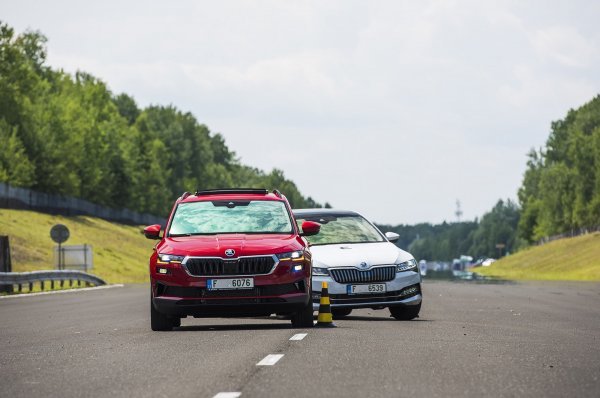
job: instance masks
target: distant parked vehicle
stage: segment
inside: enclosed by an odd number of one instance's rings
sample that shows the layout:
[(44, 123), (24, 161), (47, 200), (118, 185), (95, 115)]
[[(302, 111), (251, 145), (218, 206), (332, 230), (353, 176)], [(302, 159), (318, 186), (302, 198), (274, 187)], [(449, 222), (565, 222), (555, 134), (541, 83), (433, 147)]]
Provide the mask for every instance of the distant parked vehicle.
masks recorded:
[(492, 258), (488, 258), (481, 262), (482, 267), (483, 266), (489, 266), (498, 260)]
[(419, 270), (422, 277), (426, 276), (428, 269), (427, 261), (425, 260), (421, 260), (419, 263)]
[(313, 296), (313, 309), (318, 310), (320, 297), (319, 289), (322, 282), (327, 282), (333, 316), (338, 317), (349, 315), (356, 308), (388, 309), (393, 317), (400, 320), (409, 320), (418, 316), (422, 303), (421, 280), (418, 264), (411, 254), (398, 248), (393, 242), (399, 240), (399, 235), (391, 232), (383, 234), (371, 223), (359, 214), (351, 211), (342, 211), (327, 209), (306, 209), (293, 211), (298, 225), (312, 221), (321, 224), (319, 235), (307, 236), (313, 258), (312, 281), (314, 287)]

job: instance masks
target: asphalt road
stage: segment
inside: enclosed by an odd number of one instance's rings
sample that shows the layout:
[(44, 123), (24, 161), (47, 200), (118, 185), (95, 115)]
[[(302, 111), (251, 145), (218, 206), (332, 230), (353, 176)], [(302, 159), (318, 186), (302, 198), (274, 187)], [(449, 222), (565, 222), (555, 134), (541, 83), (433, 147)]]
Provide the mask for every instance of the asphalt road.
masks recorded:
[[(428, 397), (467, 396), (600, 397), (600, 283), (538, 283), (495, 285), (442, 282), (427, 282), (424, 286), (425, 300), (420, 319), (408, 322), (394, 321), (386, 310), (358, 310), (346, 319), (336, 321), (336, 329), (291, 329), (289, 322), (275, 319), (184, 319), (181, 327), (172, 332), (151, 332), (149, 328), (149, 288), (142, 285), (83, 292), (0, 299), (0, 397), (213, 397), (221, 392), (240, 392), (242, 397)], [(283, 355), (273, 366), (257, 366), (269, 354)], [(301, 340), (288, 340), (300, 332), (308, 334)]]

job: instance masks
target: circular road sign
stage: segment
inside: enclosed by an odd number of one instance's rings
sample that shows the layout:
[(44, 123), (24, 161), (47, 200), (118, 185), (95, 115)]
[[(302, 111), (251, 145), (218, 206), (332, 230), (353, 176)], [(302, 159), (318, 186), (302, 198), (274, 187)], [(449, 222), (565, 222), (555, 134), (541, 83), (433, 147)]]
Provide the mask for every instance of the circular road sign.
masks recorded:
[(68, 240), (68, 239), (70, 235), (68, 228), (64, 225), (60, 224), (56, 224), (51, 228), (50, 235), (53, 241), (59, 244), (63, 243)]

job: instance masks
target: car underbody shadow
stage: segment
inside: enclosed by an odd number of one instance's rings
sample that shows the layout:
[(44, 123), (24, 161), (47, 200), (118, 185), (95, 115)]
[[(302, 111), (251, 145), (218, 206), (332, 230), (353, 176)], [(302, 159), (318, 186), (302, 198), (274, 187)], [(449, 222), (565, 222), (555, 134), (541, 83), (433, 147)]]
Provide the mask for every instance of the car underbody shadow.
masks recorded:
[(179, 327), (172, 329), (176, 332), (205, 331), (236, 331), (259, 330), (293, 329), (289, 322), (281, 322), (279, 323), (271, 323), (267, 324), (263, 323), (254, 323), (250, 324), (246, 323), (234, 324), (215, 324), (203, 325), (199, 324), (195, 325), (183, 325)]
[(398, 320), (388, 315), (388, 316), (382, 315), (384, 316), (356, 316), (350, 315), (345, 317), (337, 318), (333, 318), (337, 321), (342, 321), (347, 320), (351, 321), (353, 320), (360, 321), (379, 322), (384, 321), (397, 322), (401, 323), (402, 322), (430, 322), (434, 321), (430, 319), (415, 318), (411, 320), (406, 321)]

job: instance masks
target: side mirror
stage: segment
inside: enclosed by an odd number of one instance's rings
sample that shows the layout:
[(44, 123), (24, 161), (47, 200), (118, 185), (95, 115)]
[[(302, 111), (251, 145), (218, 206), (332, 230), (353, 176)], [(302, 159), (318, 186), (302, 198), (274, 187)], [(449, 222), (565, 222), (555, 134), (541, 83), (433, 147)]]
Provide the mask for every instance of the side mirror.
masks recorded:
[(318, 234), (320, 230), (321, 226), (320, 224), (312, 221), (304, 221), (301, 226), (302, 231), (300, 235), (303, 236), (310, 236)]
[(393, 243), (397, 242), (399, 240), (400, 236), (399, 234), (392, 232), (386, 232), (385, 235), (388, 240)]
[(161, 224), (154, 224), (154, 225), (148, 226), (144, 228), (143, 233), (147, 239), (153, 239), (157, 240), (160, 239)]

